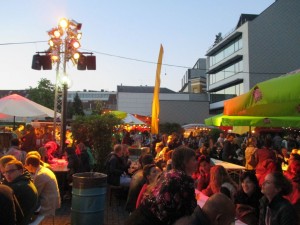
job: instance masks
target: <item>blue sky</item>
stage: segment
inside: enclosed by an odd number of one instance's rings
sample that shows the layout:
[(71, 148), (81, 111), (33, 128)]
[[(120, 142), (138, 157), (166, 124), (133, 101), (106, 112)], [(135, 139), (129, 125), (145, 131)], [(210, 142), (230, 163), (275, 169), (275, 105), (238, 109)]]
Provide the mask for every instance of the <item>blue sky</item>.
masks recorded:
[[(67, 68), (67, 73), (72, 83), (70, 90), (100, 90), (115, 91), (118, 84), (134, 86), (144, 85), (153, 86), (155, 81), (156, 64), (148, 63), (105, 55), (107, 54), (157, 63), (160, 44), (164, 45), (164, 52), (163, 63), (176, 66), (162, 66), (161, 87), (166, 87), (177, 92), (181, 87), (181, 80), (188, 67), (193, 67), (198, 58), (205, 57), (206, 52), (213, 43), (217, 33), (225, 34), (232, 30), (237, 23), (241, 13), (259, 14), (272, 4), (275, 0), (141, 0), (50, 0), (28, 0), (24, 1), (16, 0), (11, 0), (1, 4), (0, 25), (1, 29), (0, 42), (0, 60), (1, 76), (0, 89), (4, 90), (11, 89), (24, 89), (37, 86), (38, 82), (41, 78), (46, 78), (55, 83), (55, 70), (47, 71), (37, 71), (31, 69), (32, 56), (38, 51), (48, 50), (47, 42), (49, 38), (47, 32), (58, 24), (60, 18), (64, 17), (81, 22), (83, 35), (81, 43), (81, 51), (94, 51), (97, 58), (97, 71), (79, 71), (69, 62)], [(2, 45), (6, 43), (32, 42), (30, 41), (46, 41), (41, 43), (14, 45)]]

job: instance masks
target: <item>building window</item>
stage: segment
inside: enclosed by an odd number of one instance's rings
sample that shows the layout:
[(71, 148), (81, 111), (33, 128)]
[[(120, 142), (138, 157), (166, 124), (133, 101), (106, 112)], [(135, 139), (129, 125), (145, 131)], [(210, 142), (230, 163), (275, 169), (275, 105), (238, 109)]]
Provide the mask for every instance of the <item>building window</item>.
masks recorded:
[(243, 71), (243, 61), (240, 61), (236, 63), (231, 65), (220, 71), (214, 74), (209, 74), (209, 79), (210, 85), (225, 79), (234, 75), (238, 73)]
[(218, 52), (213, 56), (209, 57), (210, 67), (218, 63), (227, 57), (233, 54), (241, 49), (242, 49), (243, 45), (242, 46), (242, 41), (241, 36), (240, 38), (234, 41), (229, 43), (228, 45)]
[(242, 83), (238, 84), (215, 92), (211, 92), (210, 97), (210, 102), (213, 103), (226, 100), (240, 95), (244, 93), (244, 84)]

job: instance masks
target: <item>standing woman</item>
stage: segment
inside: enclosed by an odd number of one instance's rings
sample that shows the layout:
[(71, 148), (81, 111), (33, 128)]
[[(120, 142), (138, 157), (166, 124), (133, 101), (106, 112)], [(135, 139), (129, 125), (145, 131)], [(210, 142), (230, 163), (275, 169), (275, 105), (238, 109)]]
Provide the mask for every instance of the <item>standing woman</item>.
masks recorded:
[(291, 204), (287, 199), (283, 198), (284, 195), (288, 195), (292, 190), (292, 186), (288, 179), (280, 172), (272, 172), (266, 176), (262, 185), (262, 192), (264, 195), (260, 201), (260, 208), (259, 225), (297, 225), (297, 215), (294, 208)]
[(191, 149), (184, 146), (180, 146), (174, 150), (172, 157), (172, 163), (173, 169), (162, 174), (155, 185), (145, 193), (140, 205), (129, 217), (125, 223), (125, 225), (171, 225), (178, 219), (184, 216), (191, 215), (197, 205), (195, 196), (194, 181), (191, 176), (196, 169), (197, 163), (194, 150)]
[(256, 148), (257, 150), (256, 145), (256, 139), (253, 137), (249, 137), (251, 138), (248, 138), (247, 142), (247, 146), (245, 150), (245, 166), (246, 170), (254, 170), (256, 165), (254, 166), (255, 165), (250, 165), (249, 163), (251, 159), (252, 154), (255, 154)]

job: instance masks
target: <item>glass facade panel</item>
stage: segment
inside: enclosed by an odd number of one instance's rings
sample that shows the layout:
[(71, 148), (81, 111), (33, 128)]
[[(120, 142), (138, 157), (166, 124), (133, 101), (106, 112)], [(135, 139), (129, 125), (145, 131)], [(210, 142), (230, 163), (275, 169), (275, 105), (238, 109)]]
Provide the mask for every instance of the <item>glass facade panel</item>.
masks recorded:
[(211, 92), (210, 97), (210, 103), (213, 103), (226, 100), (240, 95), (244, 93), (243, 88), (243, 83), (242, 83), (235, 85), (215, 92)]
[(214, 74), (209, 74), (210, 78), (209, 80), (210, 84), (210, 85), (222, 80), (223, 80), (236, 74), (243, 71), (243, 61), (240, 61), (236, 63), (231, 65), (220, 71)]
[(231, 55), (237, 51), (241, 49), (242, 49), (242, 41), (241, 36), (240, 38), (232, 42), (231, 42), (221, 50), (214, 55), (215, 56), (210, 56), (209, 59), (210, 66), (212, 66), (223, 60), (225, 58)]

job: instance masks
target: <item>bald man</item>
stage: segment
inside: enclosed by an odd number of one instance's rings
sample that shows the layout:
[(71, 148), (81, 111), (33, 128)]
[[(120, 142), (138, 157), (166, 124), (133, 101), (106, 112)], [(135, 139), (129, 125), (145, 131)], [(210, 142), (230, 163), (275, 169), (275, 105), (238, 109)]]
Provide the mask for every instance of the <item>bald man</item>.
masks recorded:
[(209, 198), (204, 205), (202, 209), (198, 206), (195, 209), (193, 213), (190, 217), (185, 217), (177, 221), (174, 225), (229, 225), (235, 222), (235, 207), (232, 201), (225, 195), (221, 193), (216, 193)]

